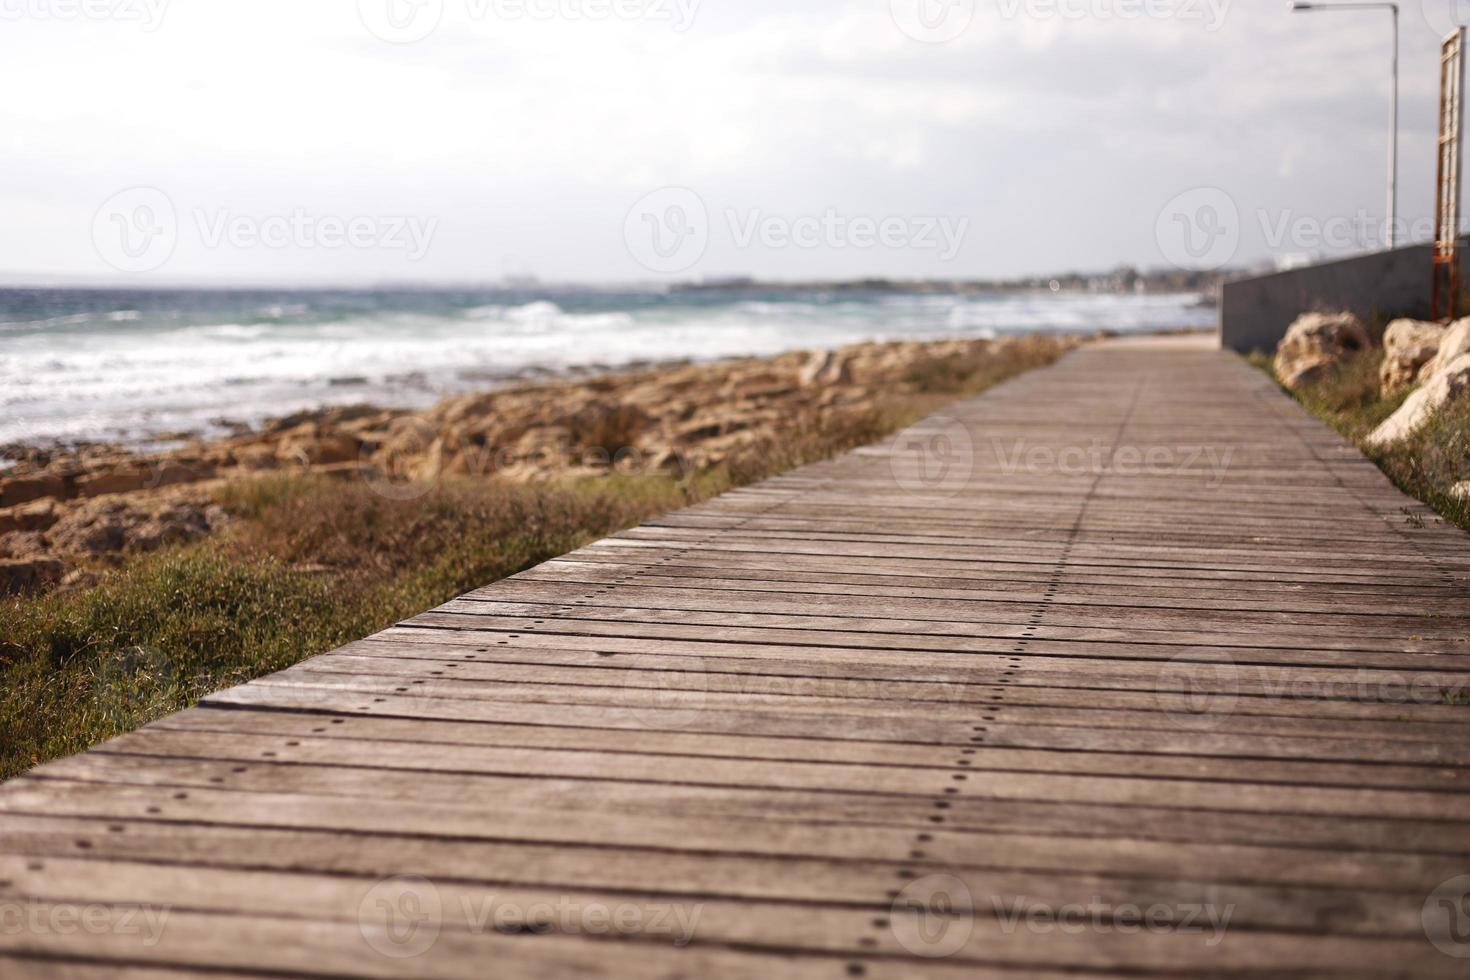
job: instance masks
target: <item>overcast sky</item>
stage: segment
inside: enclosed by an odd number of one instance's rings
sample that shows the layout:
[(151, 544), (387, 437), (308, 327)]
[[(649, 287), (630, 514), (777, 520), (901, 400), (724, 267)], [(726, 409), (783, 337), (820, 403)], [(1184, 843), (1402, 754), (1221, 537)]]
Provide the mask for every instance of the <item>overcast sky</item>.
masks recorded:
[[(1117, 265), (1217, 264), (1369, 248), (1384, 219), (1391, 31), (1387, 12), (1295, 14), (1280, 0), (530, 0), (0, 0), (0, 276), (6, 280), (243, 281), (493, 280), (508, 275), (589, 281), (708, 277), (1005, 276)], [(1432, 207), (1438, 52), (1455, 0), (1404, 3), (1400, 214), (1422, 239)]]

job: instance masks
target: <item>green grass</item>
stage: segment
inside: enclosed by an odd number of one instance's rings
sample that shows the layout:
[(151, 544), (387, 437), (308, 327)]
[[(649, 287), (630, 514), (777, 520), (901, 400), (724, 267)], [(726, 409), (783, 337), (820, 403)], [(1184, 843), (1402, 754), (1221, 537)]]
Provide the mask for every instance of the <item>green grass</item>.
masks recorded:
[[(1378, 372), (1384, 356), (1380, 348), (1358, 354), (1316, 382), (1290, 394), (1314, 414), (1358, 446), (1405, 493), (1428, 504), (1445, 519), (1470, 532), (1470, 501), (1452, 498), (1448, 490), (1458, 482), (1470, 480), (1470, 397), (1459, 398), (1406, 440), (1383, 449), (1364, 446), (1365, 437), (1400, 407), (1410, 391), (1402, 391), (1386, 398), (1379, 395)], [(1248, 358), (1256, 366), (1272, 374), (1271, 357), (1257, 353)]]
[[(834, 417), (817, 426), (787, 430), (718, 466), (683, 478), (660, 474), (614, 475), (549, 485), (524, 485), (495, 480), (456, 479), (416, 488), (416, 496), (383, 495), (363, 481), (334, 481), (308, 476), (276, 476), (230, 484), (219, 501), (236, 520), (229, 531), (200, 542), (133, 559), (87, 590), (0, 601), (0, 779), (76, 751), (192, 704), (208, 693), (280, 669), (653, 516), (878, 439), (943, 405), (1059, 357), (1066, 345), (1039, 338), (995, 354), (927, 361), (871, 411)], [(627, 440), (622, 413), (606, 422), (611, 441)]]
[(363, 483), (333, 484), (309, 477), (283, 477), (232, 488), (225, 502), (241, 519), (235, 531), (197, 544), (137, 559), (88, 590), (9, 602), (0, 608), (0, 665), (5, 683), (0, 702), (0, 771), (8, 775), (55, 755), (73, 752), (194, 701), (213, 690), (259, 676), (378, 629), (471, 587), (523, 569), (683, 500), (676, 486), (607, 485), (593, 489), (538, 489), (494, 483), (442, 484), (415, 500), (386, 500)]

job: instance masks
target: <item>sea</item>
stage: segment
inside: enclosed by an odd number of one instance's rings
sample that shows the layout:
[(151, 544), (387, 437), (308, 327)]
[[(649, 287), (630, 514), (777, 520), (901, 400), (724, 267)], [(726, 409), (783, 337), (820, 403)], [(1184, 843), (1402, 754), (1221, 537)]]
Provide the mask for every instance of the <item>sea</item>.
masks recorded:
[(235, 432), (302, 409), (358, 403), (417, 408), (452, 394), (535, 378), (678, 360), (703, 360), (837, 346), (861, 341), (1111, 331), (1127, 333), (1214, 326), (1215, 314), (1196, 294), (1124, 294), (1038, 290), (964, 294), (843, 289), (368, 289), (334, 290), (193, 289), (153, 290), (0, 288), (0, 445), (63, 446), (105, 441), (143, 449)]

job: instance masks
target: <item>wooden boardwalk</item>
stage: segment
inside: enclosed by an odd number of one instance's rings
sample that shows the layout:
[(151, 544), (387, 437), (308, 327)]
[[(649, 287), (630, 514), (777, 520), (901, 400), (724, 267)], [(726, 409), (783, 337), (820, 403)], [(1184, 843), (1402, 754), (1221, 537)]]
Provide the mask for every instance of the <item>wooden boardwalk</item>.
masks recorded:
[(0, 787), (0, 976), (298, 975), (400, 977), (944, 977), (1222, 974), (1459, 977), (1469, 974), (1470, 861), (1470, 540), (1394, 490), (1373, 466), (1243, 363), (1188, 339), (1095, 344), (879, 444), (653, 521), (71, 758)]

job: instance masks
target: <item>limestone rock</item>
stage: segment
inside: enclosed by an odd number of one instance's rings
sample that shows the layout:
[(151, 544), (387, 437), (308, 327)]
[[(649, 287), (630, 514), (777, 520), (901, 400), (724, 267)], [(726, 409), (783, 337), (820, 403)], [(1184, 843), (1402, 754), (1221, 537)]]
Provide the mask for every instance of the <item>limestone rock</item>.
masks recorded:
[(0, 510), (0, 534), (15, 531), (44, 531), (56, 522), (58, 518), (56, 502), (49, 498), (43, 498), (30, 503)]
[(122, 515), (127, 514), (127, 505), (119, 499), (101, 507), (77, 509), (60, 520), (50, 533), (51, 540), (55, 549), (69, 554), (94, 555), (121, 552), (126, 544), (126, 521)]
[(223, 511), (216, 507), (188, 501), (175, 502), (153, 509), (119, 498), (112, 498), (76, 509), (57, 522), (48, 534), (51, 547), (56, 553), (72, 555), (109, 556), (126, 551), (151, 551), (168, 544), (187, 542), (207, 534), (223, 521)]
[(39, 531), (13, 531), (0, 535), (0, 558), (27, 558), (44, 557), (46, 552), (46, 541)]
[(1414, 384), (1421, 368), (1435, 357), (1446, 331), (1440, 324), (1409, 319), (1399, 319), (1389, 323), (1383, 338), (1384, 358), (1380, 371), (1380, 387), (1383, 394), (1388, 395)]
[(213, 478), (216, 474), (214, 467), (206, 463), (166, 458), (144, 461), (109, 462), (76, 477), (75, 484), (78, 496), (88, 498), (112, 494), (126, 494), (197, 482)]
[(1456, 321), (1449, 326), (1442, 335), (1436, 355), (1422, 366), (1418, 379), (1423, 384), (1460, 356), (1470, 352), (1470, 316)]
[(65, 479), (53, 474), (41, 473), (0, 479), (0, 507), (9, 507), (43, 498), (63, 498), (68, 494)]
[(275, 456), (282, 462), (307, 467), (356, 461), (359, 457), (360, 445), (356, 438), (342, 434), (317, 435), (313, 434), (295, 434), (279, 443)]
[(236, 466), (248, 471), (275, 469), (279, 464), (275, 451), (270, 445), (245, 445), (234, 449), (231, 455)]
[(1470, 353), (1462, 355), (1442, 368), (1410, 395), (1399, 409), (1370, 434), (1365, 441), (1371, 447), (1383, 447), (1405, 439), (1425, 423), (1446, 404), (1470, 388)]
[(1369, 349), (1371, 343), (1361, 321), (1351, 313), (1313, 313), (1302, 314), (1292, 325), (1278, 347), (1274, 363), (1275, 376), (1287, 387), (1294, 389), (1320, 377), (1324, 372), (1346, 360), (1355, 353)]
[(222, 512), (191, 503), (179, 503), (149, 515), (129, 529), (127, 546), (130, 551), (151, 551), (172, 544), (182, 543), (199, 538), (207, 534), (220, 522)]
[(150, 474), (145, 468), (120, 467), (86, 475), (78, 478), (76, 482), (79, 495), (83, 497), (92, 497), (110, 494), (133, 493), (150, 487)]
[(813, 352), (807, 363), (802, 369), (799, 379), (802, 386), (845, 384), (851, 382), (851, 371), (847, 359), (842, 352), (831, 350)]
[(607, 404), (600, 402), (594, 402), (580, 408), (564, 420), (575, 446), (586, 449), (600, 449), (610, 455), (625, 447), (636, 445), (638, 438), (648, 427), (651, 420), (649, 415), (642, 407), (628, 403)]

